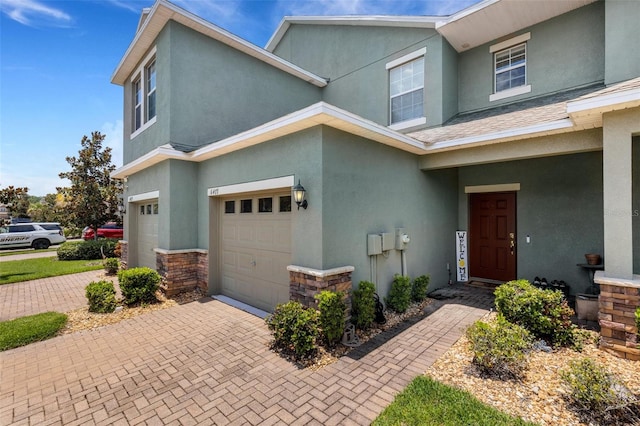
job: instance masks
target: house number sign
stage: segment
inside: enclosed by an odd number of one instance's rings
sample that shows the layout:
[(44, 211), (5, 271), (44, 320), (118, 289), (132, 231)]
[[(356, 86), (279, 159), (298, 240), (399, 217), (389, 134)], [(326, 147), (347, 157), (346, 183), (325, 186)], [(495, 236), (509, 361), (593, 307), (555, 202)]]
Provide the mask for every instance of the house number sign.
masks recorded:
[(460, 282), (467, 282), (468, 280), (467, 248), (467, 231), (456, 231), (456, 259), (457, 281)]

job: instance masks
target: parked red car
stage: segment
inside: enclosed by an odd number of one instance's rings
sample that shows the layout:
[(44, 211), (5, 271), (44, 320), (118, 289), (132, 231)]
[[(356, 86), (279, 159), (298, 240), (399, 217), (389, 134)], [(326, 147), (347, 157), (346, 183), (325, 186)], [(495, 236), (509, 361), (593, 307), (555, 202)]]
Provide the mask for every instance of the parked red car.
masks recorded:
[[(123, 239), (123, 227), (114, 222), (109, 222), (98, 228), (98, 238)], [(89, 227), (85, 227), (82, 232), (82, 238), (85, 240), (89, 240), (94, 239), (94, 230)]]

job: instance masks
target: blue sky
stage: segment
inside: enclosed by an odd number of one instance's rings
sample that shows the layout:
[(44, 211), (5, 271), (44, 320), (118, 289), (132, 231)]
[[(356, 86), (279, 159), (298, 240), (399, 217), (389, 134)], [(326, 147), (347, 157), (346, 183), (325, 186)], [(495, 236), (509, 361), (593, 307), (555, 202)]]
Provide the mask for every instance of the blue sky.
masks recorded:
[[(28, 186), (31, 196), (57, 192), (55, 188), (67, 184), (58, 178), (58, 173), (69, 170), (65, 157), (77, 155), (82, 137), (95, 130), (107, 134), (106, 145), (113, 147), (113, 163), (120, 167), (122, 161), (122, 88), (110, 83), (111, 75), (134, 35), (141, 9), (153, 5), (153, 0), (0, 0), (0, 186)], [(356, 14), (407, 15), (447, 15), (465, 8), (479, 0), (173, 0), (176, 4), (263, 48), (284, 15), (347, 15)]]

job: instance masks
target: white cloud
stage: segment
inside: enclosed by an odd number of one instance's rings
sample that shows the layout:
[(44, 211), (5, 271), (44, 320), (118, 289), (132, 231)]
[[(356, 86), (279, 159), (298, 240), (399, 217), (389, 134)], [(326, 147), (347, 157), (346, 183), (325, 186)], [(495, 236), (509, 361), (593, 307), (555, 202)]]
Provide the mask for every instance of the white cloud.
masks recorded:
[(108, 147), (112, 148), (112, 163), (117, 167), (121, 167), (123, 162), (123, 120), (116, 120), (115, 123), (109, 122), (104, 123), (100, 131), (106, 137), (103, 144), (103, 148)]
[(124, 0), (108, 0), (108, 2), (117, 7), (125, 9), (130, 11), (136, 13), (136, 14), (141, 13), (143, 6), (134, 3), (130, 1)]
[(1, 0), (0, 5), (2, 12), (12, 19), (24, 25), (31, 26), (39, 24), (49, 25), (66, 26), (72, 22), (72, 17), (63, 11), (49, 6), (41, 2), (34, 0)]

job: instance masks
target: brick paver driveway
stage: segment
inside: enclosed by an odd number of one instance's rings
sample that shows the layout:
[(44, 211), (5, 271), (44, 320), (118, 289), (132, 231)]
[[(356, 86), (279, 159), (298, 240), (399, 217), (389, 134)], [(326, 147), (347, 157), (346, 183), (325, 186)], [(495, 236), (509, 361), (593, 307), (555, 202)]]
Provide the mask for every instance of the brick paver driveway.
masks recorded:
[[(92, 281), (104, 279), (104, 270), (96, 270), (87, 272), (29, 281), (10, 284), (0, 285), (0, 321), (12, 319), (23, 316), (49, 311), (65, 312), (87, 306), (87, 300), (85, 296), (85, 287)], [(112, 277), (106, 278), (117, 283), (117, 278)]]
[(415, 376), (419, 375), (460, 336), (464, 327), (486, 313), (492, 299), (491, 293), (481, 290), (448, 290), (452, 299), (440, 301), (430, 316), (390, 335), (379, 336), (333, 364), (316, 371), (300, 370), (268, 350), (269, 334), (263, 320), (216, 301), (209, 299), (151, 313), (92, 331), (80, 332), (0, 353), (0, 424), (292, 424), (369, 424)]

